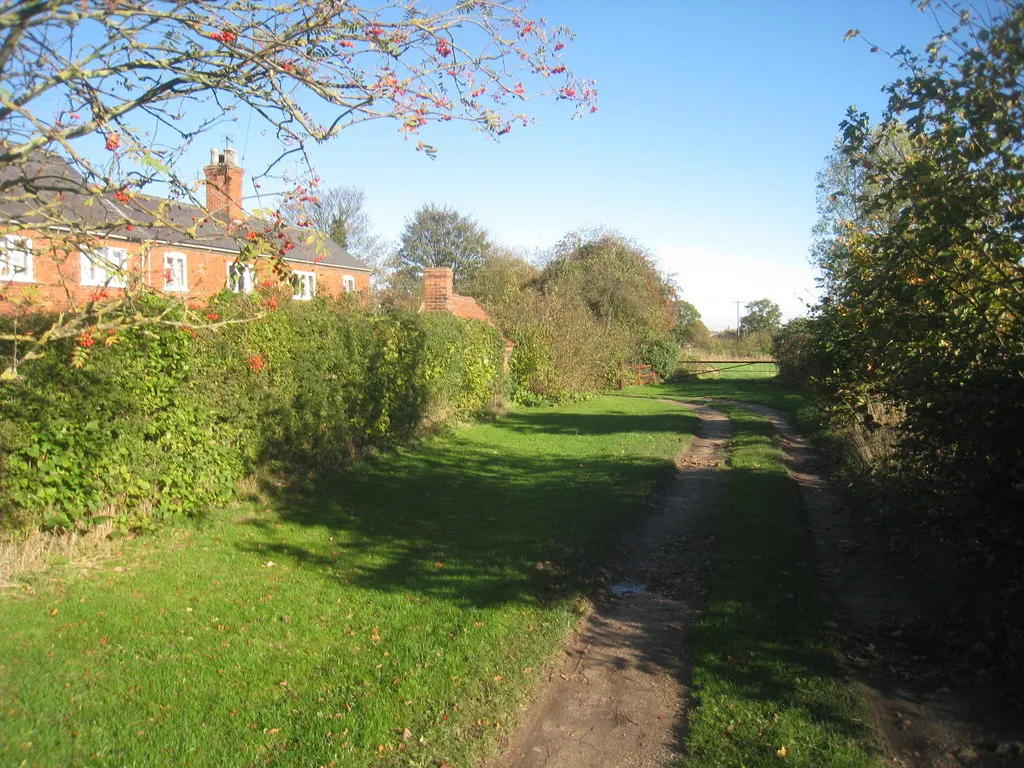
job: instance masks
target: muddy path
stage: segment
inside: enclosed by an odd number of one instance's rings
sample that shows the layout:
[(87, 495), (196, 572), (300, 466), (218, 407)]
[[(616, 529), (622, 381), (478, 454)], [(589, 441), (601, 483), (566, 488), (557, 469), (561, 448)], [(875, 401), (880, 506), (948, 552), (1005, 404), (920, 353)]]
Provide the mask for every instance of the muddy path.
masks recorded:
[(701, 419), (702, 433), (677, 460), (677, 472), (668, 489), (658, 498), (658, 508), (640, 530), (621, 544), (609, 573), (609, 588), (598, 598), (595, 609), (566, 645), (564, 658), (550, 668), (549, 682), (502, 754), (487, 763), (487, 768), (642, 768), (671, 765), (680, 752), (679, 736), (684, 726), (689, 661), (686, 644), (703, 598), (709, 560), (709, 522), (723, 488), (725, 475), (720, 469), (730, 431), (727, 417), (707, 406), (678, 404), (691, 410)]
[[(726, 402), (771, 420), (775, 425), (789, 473), (798, 483), (814, 541), (819, 574), (835, 603), (844, 639), (843, 648), (848, 668), (859, 681), (874, 710), (876, 721), (888, 744), (895, 765), (917, 768), (1024, 766), (1024, 713), (1015, 708), (984, 678), (963, 675), (954, 662), (952, 649), (936, 648), (931, 631), (900, 574), (888, 560), (886, 547), (877, 530), (860, 523), (854, 511), (844, 503), (829, 481), (808, 440), (799, 435), (783, 414), (767, 407), (739, 402)], [(923, 647), (920, 637), (929, 637)]]

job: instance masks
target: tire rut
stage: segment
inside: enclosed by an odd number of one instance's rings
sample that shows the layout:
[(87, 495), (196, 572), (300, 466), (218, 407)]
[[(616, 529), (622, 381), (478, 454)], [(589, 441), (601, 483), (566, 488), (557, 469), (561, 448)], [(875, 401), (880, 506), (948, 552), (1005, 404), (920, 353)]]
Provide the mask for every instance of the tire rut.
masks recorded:
[(774, 423), (789, 474), (797, 481), (813, 537), (819, 574), (837, 607), (844, 632), (844, 652), (848, 666), (871, 703), (879, 729), (885, 737), (894, 764), (914, 768), (1001, 767), (1024, 765), (1023, 734), (1019, 723), (1009, 726), (991, 690), (954, 684), (942, 664), (928, 663), (903, 648), (909, 628), (928, 620), (920, 614), (909, 591), (887, 565), (884, 544), (873, 530), (864, 526), (829, 481), (808, 440), (800, 435), (781, 412), (759, 404), (718, 400), (722, 404), (743, 408)]
[(693, 411), (701, 420), (702, 432), (676, 460), (677, 472), (668, 489), (657, 498), (657, 509), (643, 525), (620, 545), (609, 571), (610, 588), (599, 595), (593, 613), (582, 622), (564, 648), (564, 656), (549, 668), (549, 679), (502, 754), (486, 763), (487, 768), (649, 768), (671, 765), (678, 757), (685, 724), (689, 674), (688, 637), (704, 599), (709, 559), (709, 523), (720, 498), (726, 476), (719, 470), (730, 433), (728, 418), (708, 406), (672, 402)]

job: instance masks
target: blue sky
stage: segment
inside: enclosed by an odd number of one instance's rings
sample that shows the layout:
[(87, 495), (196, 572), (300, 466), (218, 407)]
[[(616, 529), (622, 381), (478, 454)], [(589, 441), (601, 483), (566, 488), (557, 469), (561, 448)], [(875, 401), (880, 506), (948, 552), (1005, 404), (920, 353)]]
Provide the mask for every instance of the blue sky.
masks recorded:
[[(699, 3), (683, 0), (533, 0), (532, 14), (570, 27), (578, 37), (566, 51), (566, 61), (578, 74), (598, 80), (601, 112), (573, 121), (568, 107), (552, 101), (531, 101), (528, 109), (539, 121), (493, 142), (465, 126), (446, 124), (424, 130), (420, 138), (440, 148), (436, 161), (414, 150), (415, 140), (405, 141), (394, 124), (379, 122), (355, 127), (328, 145), (314, 148), (311, 156), (326, 184), (362, 186), (374, 230), (396, 241), (407, 217), (426, 202), (448, 205), (477, 219), (499, 243), (529, 249), (549, 247), (569, 231), (594, 224), (614, 228), (649, 248), (714, 330), (735, 325), (735, 302), (768, 297), (781, 305), (787, 318), (799, 314), (814, 294), (814, 274), (807, 257), (810, 230), (815, 220), (815, 178), (851, 103), (877, 116), (885, 103), (880, 87), (899, 76), (895, 64), (860, 41), (842, 42), (846, 29), (859, 28), (876, 44), (890, 49), (904, 43), (919, 51), (937, 30), (934, 19), (906, 0), (723, 0)], [(254, 166), (270, 150), (256, 125), (247, 135), (242, 121), (233, 132), (234, 144)], [(208, 158), (207, 148), (195, 148), (196, 171)]]

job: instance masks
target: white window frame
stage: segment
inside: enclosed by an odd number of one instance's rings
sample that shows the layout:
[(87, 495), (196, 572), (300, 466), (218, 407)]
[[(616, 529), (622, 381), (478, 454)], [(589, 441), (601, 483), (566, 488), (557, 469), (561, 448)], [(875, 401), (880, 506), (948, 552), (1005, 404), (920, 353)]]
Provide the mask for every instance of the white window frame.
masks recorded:
[[(188, 263), (187, 254), (181, 252), (169, 251), (164, 253), (163, 263), (164, 285), (164, 290), (170, 292), (188, 292)], [(180, 271), (175, 269), (174, 264), (176, 262), (180, 264)], [(180, 281), (175, 278), (180, 277)], [(170, 273), (170, 279), (167, 277)]]
[[(34, 259), (31, 239), (12, 235), (5, 235), (0, 248), (0, 280), (18, 282), (34, 282)], [(14, 259), (15, 255), (20, 257), (20, 263)]]
[(316, 294), (317, 277), (315, 272), (293, 270), (293, 275), (298, 278), (298, 291), (292, 295), (293, 300), (302, 300), (307, 301), (312, 299)]
[[(117, 288), (125, 288), (127, 283), (128, 253), (124, 248), (103, 247), (94, 249), (84, 249), (80, 251), (80, 285), (85, 286), (97, 286)], [(93, 255), (112, 265), (116, 265), (120, 273), (111, 273), (105, 264), (95, 261)]]
[(355, 277), (350, 275), (345, 274), (343, 277), (343, 289), (345, 293), (354, 292), (357, 290)]
[(228, 262), (226, 266), (226, 286), (229, 291), (236, 293), (251, 293), (255, 287), (256, 277), (255, 270), (252, 265), (245, 264), (238, 262)]

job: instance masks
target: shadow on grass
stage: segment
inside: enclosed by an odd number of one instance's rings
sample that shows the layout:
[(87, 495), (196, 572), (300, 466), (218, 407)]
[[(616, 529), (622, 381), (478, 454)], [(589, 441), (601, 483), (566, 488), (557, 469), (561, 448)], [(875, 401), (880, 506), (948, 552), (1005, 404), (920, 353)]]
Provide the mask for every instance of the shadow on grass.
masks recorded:
[[(628, 450), (621, 455), (600, 437), (637, 432), (636, 440), (647, 441), (649, 432), (685, 434), (695, 431), (695, 418), (681, 410), (678, 414), (577, 414), (542, 411), (513, 414), (494, 426), (497, 443), (479, 442), (457, 437), (427, 442), (415, 448), (371, 460), (329, 477), (317, 477), (304, 487), (264, 488), (281, 519), (304, 526), (324, 529), (317, 545), (296, 545), (311, 538), (281, 534), (257, 520), (249, 522), (263, 534), (244, 548), (294, 558), (299, 564), (321, 570), (327, 578), (368, 589), (437, 597), (479, 607), (514, 602), (539, 604), (585, 591), (598, 566), (605, 564), (618, 534), (635, 528), (650, 511), (649, 492), (672, 474), (672, 463), (663, 457), (643, 458)], [(578, 438), (590, 436), (591, 445), (580, 451)]]
[(694, 378), (678, 378), (653, 386), (628, 388), (624, 393), (628, 396), (661, 397), (684, 399), (711, 398), (729, 399), (764, 404), (793, 415), (806, 405), (806, 399), (781, 385), (776, 377), (724, 378)]
[(584, 419), (577, 415), (556, 412), (534, 413), (513, 413), (504, 417), (503, 423), (506, 428), (518, 433), (531, 434), (595, 435), (612, 435), (622, 431), (624, 417), (628, 418), (631, 424), (631, 429), (647, 433), (675, 432), (679, 425), (672, 420), (659, 415), (633, 415), (613, 410), (603, 414), (589, 415)]
[[(270, 488), (278, 516), (309, 531), (307, 536), (286, 535), (253, 521), (259, 535), (242, 548), (274, 558), (289, 559), (341, 584), (418, 599), (441, 599), (463, 607), (555, 604), (595, 589), (598, 568), (609, 564), (614, 548), (651, 513), (650, 490), (673, 476), (672, 464), (660, 457), (642, 458), (642, 451), (615, 451), (616, 434), (635, 433), (633, 439), (646, 441), (655, 434), (695, 432), (695, 417), (681, 409), (672, 414), (576, 414), (543, 410), (513, 414), (494, 426), (494, 439), (476, 440), (457, 436), (365, 462), (351, 470), (313, 480), (308, 487)], [(797, 726), (832, 744), (868, 741), (871, 735), (850, 697), (827, 630), (829, 612), (817, 589), (811, 550), (794, 483), (783, 474), (767, 469), (735, 467), (729, 470), (726, 502), (715, 524), (714, 575), (708, 605), (699, 627), (669, 627), (655, 615), (643, 618), (634, 628), (632, 653), (607, 662), (636, 670), (664, 669), (688, 686), (690, 674), (684, 657), (666, 653), (666, 632), (692, 637), (697, 695), (710, 701), (725, 697), (737, 710), (718, 703), (718, 722), (679, 734), (698, 758), (704, 742), (734, 739), (719, 722), (735, 718), (766, 734), (746, 739), (760, 748), (777, 742), (770, 753), (744, 752), (744, 758), (773, 757), (785, 729)], [(757, 447), (757, 432), (771, 433), (770, 424), (736, 431), (736, 450)], [(693, 391), (666, 385), (664, 394), (694, 397)], [(704, 389), (737, 397), (735, 380), (723, 388)], [(716, 751), (709, 747), (707, 765), (714, 765)], [(588, 440), (593, 444), (582, 452), (578, 443)], [(753, 391), (771, 391), (754, 381)]]

